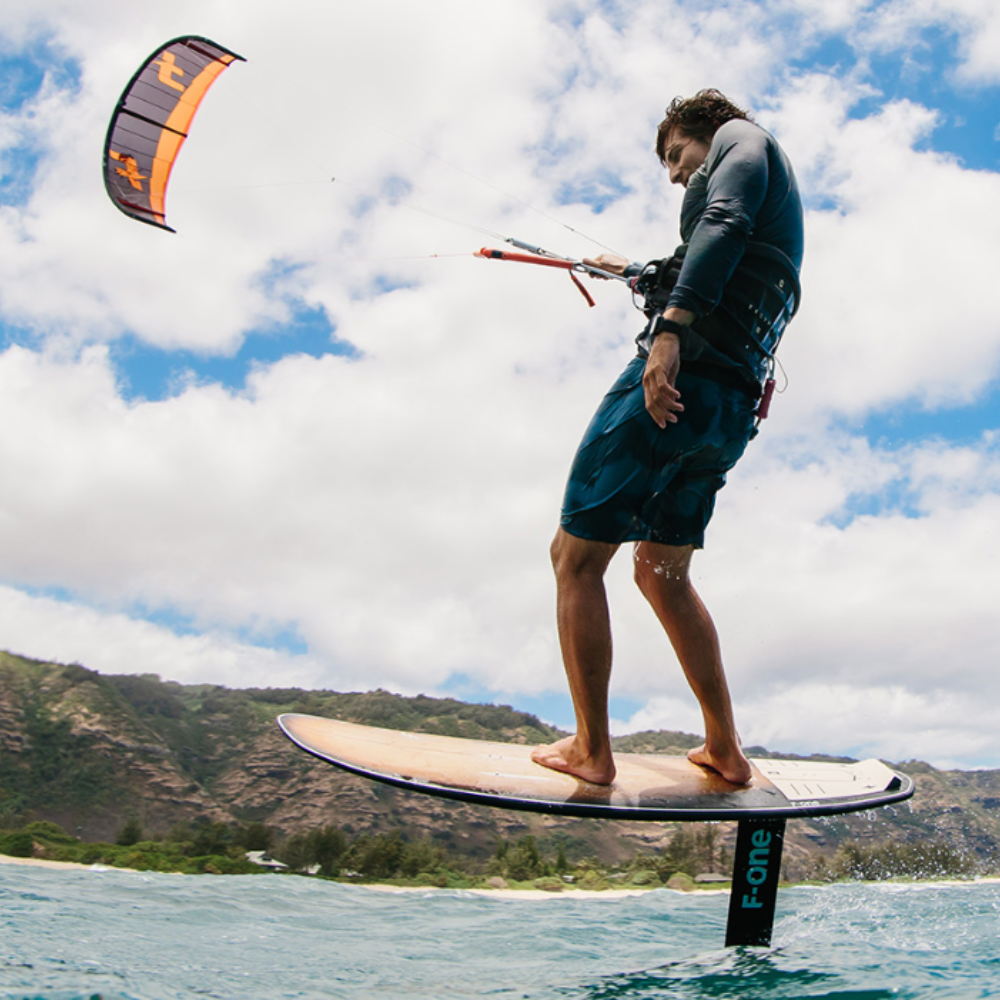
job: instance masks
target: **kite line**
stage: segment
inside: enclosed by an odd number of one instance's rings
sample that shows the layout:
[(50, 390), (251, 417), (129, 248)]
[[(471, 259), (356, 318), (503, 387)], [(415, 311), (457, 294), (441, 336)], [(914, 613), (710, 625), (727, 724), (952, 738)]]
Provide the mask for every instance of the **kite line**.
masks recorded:
[[(174, 233), (166, 220), (166, 194), (170, 175), (196, 112), (207, 91), (226, 67), (245, 58), (206, 38), (192, 35), (171, 39), (146, 58), (125, 87), (114, 110), (105, 141), (103, 168), (106, 191), (117, 209), (134, 219)], [(596, 303), (577, 275), (586, 274), (630, 283), (627, 278), (482, 227), (404, 202), (394, 204), (482, 233), (513, 247), (514, 251), (482, 248), (472, 255), (480, 258), (536, 265), (565, 270), (591, 307)], [(599, 247), (610, 250), (606, 245), (460, 166), (384, 128), (386, 134), (413, 147), (494, 190)], [(331, 182), (348, 183), (342, 180), (332, 176)], [(384, 196), (368, 195), (382, 201)]]

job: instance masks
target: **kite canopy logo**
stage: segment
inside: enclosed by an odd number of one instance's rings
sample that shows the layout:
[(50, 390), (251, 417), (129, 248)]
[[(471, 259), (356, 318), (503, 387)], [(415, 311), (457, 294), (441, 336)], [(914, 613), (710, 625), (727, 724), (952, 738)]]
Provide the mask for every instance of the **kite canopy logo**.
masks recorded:
[(184, 36), (166, 43), (149, 57), (132, 78), (118, 102), (107, 133), (104, 156), (104, 180), (109, 196), (121, 211), (135, 219), (174, 232), (165, 222), (165, 196), (171, 171), (197, 109), (212, 83), (231, 62), (245, 59), (210, 40), (197, 36)]

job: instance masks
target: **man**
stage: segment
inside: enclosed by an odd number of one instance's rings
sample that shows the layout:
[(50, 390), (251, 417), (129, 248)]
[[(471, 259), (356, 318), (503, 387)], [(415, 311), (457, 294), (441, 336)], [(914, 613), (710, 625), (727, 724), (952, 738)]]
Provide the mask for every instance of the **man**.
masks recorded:
[(792, 168), (777, 142), (716, 90), (705, 90), (688, 99), (674, 99), (657, 131), (656, 151), (671, 180), (686, 187), (680, 222), (682, 245), (670, 260), (642, 267), (610, 254), (586, 262), (614, 274), (639, 275), (650, 321), (638, 338), (639, 352), (604, 400), (585, 435), (571, 469), (552, 558), (556, 576), (558, 632), (577, 721), (576, 734), (532, 752), (535, 762), (598, 784), (611, 784), (616, 772), (610, 744), (607, 702), (613, 650), (603, 574), (621, 543), (633, 541), (635, 578), (668, 636), (703, 713), (706, 741), (687, 757), (738, 785), (750, 781), (751, 768), (741, 750), (715, 626), (688, 578), (693, 550), (702, 548), (716, 493), (755, 432), (762, 384), (773, 368), (773, 351), (799, 299), (798, 273), (803, 255), (802, 208)]

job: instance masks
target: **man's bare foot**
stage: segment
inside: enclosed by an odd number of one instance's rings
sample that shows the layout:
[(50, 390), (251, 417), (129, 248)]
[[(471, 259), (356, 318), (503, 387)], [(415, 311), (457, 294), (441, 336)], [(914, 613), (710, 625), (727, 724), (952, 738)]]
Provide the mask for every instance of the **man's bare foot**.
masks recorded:
[(688, 759), (697, 765), (705, 767), (715, 771), (728, 781), (738, 785), (744, 785), (750, 782), (752, 775), (752, 769), (749, 762), (737, 746), (730, 754), (717, 754), (709, 751), (705, 744), (691, 750), (687, 754)]
[(579, 744), (576, 736), (569, 736), (551, 745), (537, 747), (532, 751), (531, 758), (534, 762), (547, 768), (569, 774), (595, 784), (610, 785), (614, 779), (616, 771), (610, 748), (596, 755), (589, 754)]

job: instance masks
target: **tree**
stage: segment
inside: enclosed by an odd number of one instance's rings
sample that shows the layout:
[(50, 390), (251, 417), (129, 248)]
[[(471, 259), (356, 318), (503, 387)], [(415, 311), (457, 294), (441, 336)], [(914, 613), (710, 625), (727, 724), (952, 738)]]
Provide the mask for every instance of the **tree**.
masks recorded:
[(269, 851), (273, 845), (275, 837), (272, 829), (261, 823), (251, 823), (244, 828), (239, 836), (241, 842), (247, 851)]
[(388, 878), (397, 874), (404, 847), (399, 830), (386, 835), (363, 835), (352, 844), (345, 858), (345, 864), (370, 878)]
[(569, 865), (564, 844), (560, 841), (558, 845), (556, 862), (555, 863), (555, 871), (561, 875), (566, 873), (569, 869)]
[(519, 839), (512, 849), (505, 841), (498, 847), (498, 851), (490, 865), (490, 872), (517, 881), (528, 881), (549, 873), (541, 858), (534, 835), (529, 834)]
[(444, 851), (437, 845), (427, 838), (422, 839), (406, 844), (402, 853), (399, 863), (399, 873), (407, 877), (414, 877), (423, 873), (431, 873), (445, 865), (446, 861)]
[(322, 873), (326, 875), (334, 875), (340, 870), (342, 860), (348, 848), (346, 835), (335, 825), (328, 826), (291, 837), (281, 848), (281, 859), (294, 870), (303, 870), (318, 864)]
[(116, 845), (125, 847), (132, 846), (143, 840), (143, 829), (141, 823), (137, 817), (133, 815), (126, 822), (118, 834), (115, 841)]

